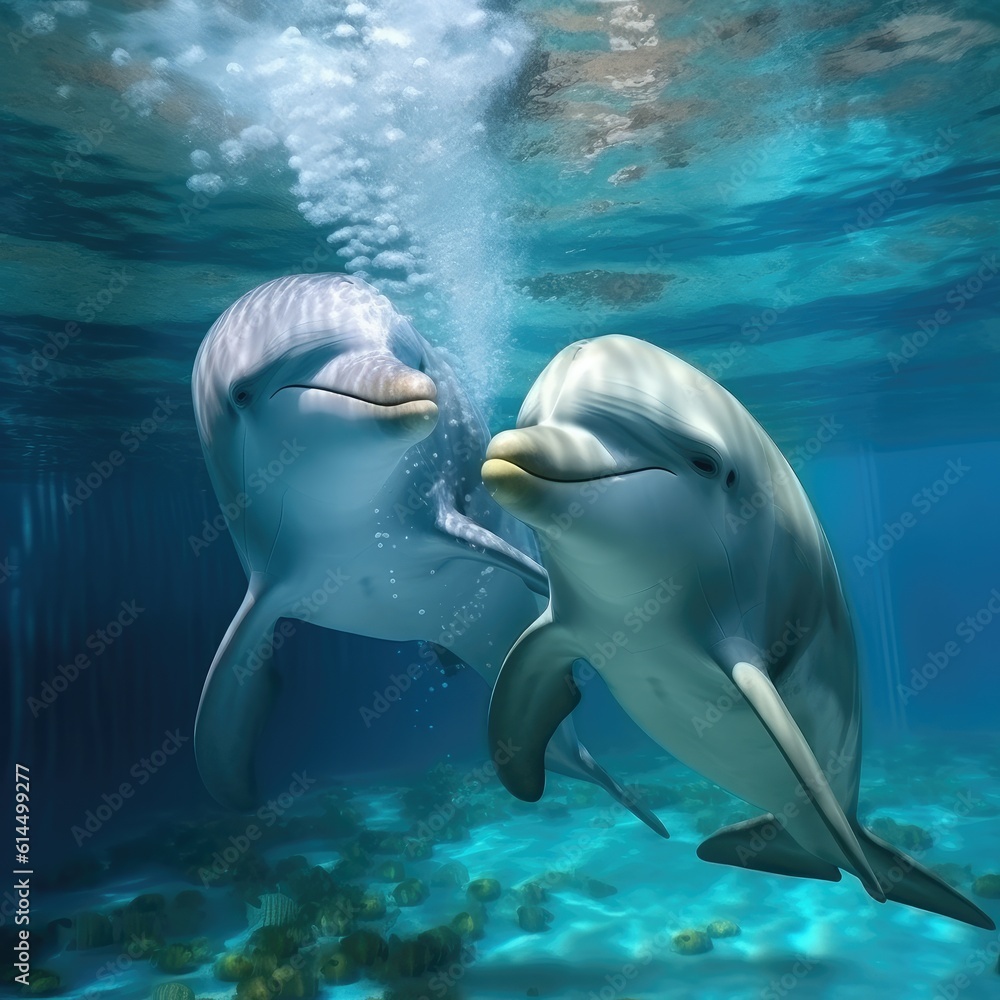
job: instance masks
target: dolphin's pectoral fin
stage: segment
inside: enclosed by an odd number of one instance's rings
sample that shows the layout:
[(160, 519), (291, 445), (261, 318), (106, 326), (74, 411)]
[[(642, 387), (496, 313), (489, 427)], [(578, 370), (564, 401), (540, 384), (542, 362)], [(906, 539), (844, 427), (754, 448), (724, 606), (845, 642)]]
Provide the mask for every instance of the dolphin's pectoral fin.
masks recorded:
[(526, 801), (538, 801), (544, 789), (545, 769), (598, 785), (659, 835), (668, 839), (667, 829), (644, 804), (610, 775), (578, 740), (570, 715), (581, 697), (573, 675), (573, 663), (578, 657), (566, 632), (552, 622), (547, 610), (522, 636), (507, 655), (495, 683), (489, 711), (489, 740), (498, 775), (509, 792)]
[(269, 659), (253, 655), (269, 644), (277, 617), (276, 603), (261, 574), (253, 573), (243, 602), (219, 646), (205, 682), (195, 722), (194, 745), (197, 765), (206, 788), (221, 805), (245, 811), (258, 804), (253, 759), (255, 745), (277, 693), (278, 677)]
[(577, 767), (565, 770), (561, 761), (552, 765), (546, 757), (546, 768), (565, 774), (571, 777), (583, 779), (598, 785), (606, 790), (610, 796), (639, 819), (654, 832), (665, 839), (669, 839), (669, 832), (652, 811), (632, 792), (626, 789), (595, 760), (586, 748), (577, 741), (576, 746), (576, 755)]
[(697, 849), (698, 857), (705, 861), (790, 876), (835, 881), (840, 881), (842, 877), (840, 869), (805, 850), (781, 826), (771, 813), (723, 828), (704, 841)]
[(526, 801), (537, 801), (543, 793), (546, 749), (556, 730), (580, 701), (581, 696), (572, 674), (572, 665), (578, 654), (572, 649), (567, 632), (552, 623), (547, 611), (519, 638), (506, 657), (497, 677), (490, 704), (488, 727), (489, 743), (498, 775), (505, 786), (514, 796)]
[(801, 787), (813, 804), (850, 866), (850, 870), (861, 880), (867, 892), (878, 901), (884, 902), (886, 897), (847, 818), (810, 746), (764, 670), (747, 662), (736, 662), (727, 673), (760, 720), (791, 768)]
[(983, 911), (946, 882), (911, 858), (856, 824), (854, 830), (888, 898), (894, 901), (952, 918), (988, 930), (996, 930), (995, 922)]
[(547, 575), (545, 569), (524, 553), (481, 525), (462, 514), (452, 506), (438, 511), (437, 526), (450, 538), (459, 543), (460, 548), (456, 555), (503, 568), (519, 576), (532, 591), (547, 598), (549, 594)]

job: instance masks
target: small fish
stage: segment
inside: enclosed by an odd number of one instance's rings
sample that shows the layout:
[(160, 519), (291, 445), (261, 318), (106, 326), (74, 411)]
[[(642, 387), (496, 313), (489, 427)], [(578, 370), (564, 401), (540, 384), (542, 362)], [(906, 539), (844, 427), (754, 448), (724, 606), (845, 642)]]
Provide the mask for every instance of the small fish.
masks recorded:
[(251, 931), (261, 927), (276, 926), (283, 926), (293, 923), (298, 917), (298, 906), (294, 900), (282, 893), (264, 893), (259, 896), (260, 905), (256, 906), (246, 903), (247, 922)]

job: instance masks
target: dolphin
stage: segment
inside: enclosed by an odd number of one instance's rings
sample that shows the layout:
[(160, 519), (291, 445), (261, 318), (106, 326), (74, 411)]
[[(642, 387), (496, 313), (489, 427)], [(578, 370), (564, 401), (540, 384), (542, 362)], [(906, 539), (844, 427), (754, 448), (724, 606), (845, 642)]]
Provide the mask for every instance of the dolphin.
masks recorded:
[(523, 749), (497, 769), (504, 785), (522, 800), (538, 800), (544, 788), (543, 757), (548, 738), (582, 699), (573, 661), (586, 659), (641, 728), (680, 761), (758, 808), (763, 816), (719, 830), (697, 848), (702, 860), (794, 876), (839, 881), (843, 870), (855, 875), (876, 901), (890, 899), (993, 930), (993, 920), (943, 880), (862, 827), (857, 816), (861, 745), (861, 709), (856, 641), (830, 546), (803, 488), (779, 449), (744, 407), (724, 388), (679, 358), (639, 339), (616, 335), (573, 343), (553, 358), (526, 396), (515, 427), (492, 438), (481, 474), (495, 500), (543, 536), (543, 562), (549, 573), (551, 601), (505, 657), (491, 700), (488, 727), (491, 746), (510, 741)]
[[(248, 810), (258, 801), (253, 768), (254, 746), (275, 697), (277, 673), (272, 666), (274, 623), (282, 617), (387, 640), (427, 640), (447, 661), (469, 664), (492, 686), (504, 654), (543, 606), (548, 593), (545, 571), (527, 554), (535, 545), (532, 534), (491, 500), (478, 476), (489, 435), (482, 415), (463, 390), (443, 353), (432, 348), (379, 292), (357, 277), (322, 274), (291, 276), (267, 282), (236, 301), (213, 324), (197, 353), (192, 378), (194, 409), (208, 471), (249, 583), (246, 595), (223, 638), (209, 670), (197, 713), (194, 741), (197, 763), (207, 790), (225, 806)], [(663, 836), (662, 824), (589, 756), (568, 721), (559, 731), (546, 758), (546, 767), (600, 785)]]

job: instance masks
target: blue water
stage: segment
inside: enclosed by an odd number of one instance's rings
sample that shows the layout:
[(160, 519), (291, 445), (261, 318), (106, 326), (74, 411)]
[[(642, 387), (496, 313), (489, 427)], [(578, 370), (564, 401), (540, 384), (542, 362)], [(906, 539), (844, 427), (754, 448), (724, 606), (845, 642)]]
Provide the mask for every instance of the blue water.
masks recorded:
[[(0, 159), (0, 599), (6, 776), (18, 761), (31, 767), (35, 927), (82, 910), (109, 910), (142, 892), (204, 888), (211, 944), (236, 948), (247, 921), (226, 888), (186, 878), (177, 860), (178, 829), (245, 830), (202, 791), (189, 740), (205, 670), (246, 586), (229, 538), (192, 546), (217, 512), (190, 406), (190, 370), (200, 340), (221, 311), (251, 287), (282, 274), (341, 270), (373, 281), (431, 342), (447, 349), (494, 432), (512, 426), (525, 392), (554, 353), (577, 338), (627, 332), (670, 350), (709, 373), (744, 402), (793, 462), (831, 541), (859, 636), (864, 673), (866, 815), (918, 824), (932, 835), (924, 863), (971, 866), (958, 881), (1000, 871), (997, 671), (1000, 624), (988, 608), (999, 585), (1000, 397), (1000, 16), (994, 3), (651, 0), (566, 3), (207, 0), (68, 2), (8, 0), (0, 4), (2, 151)], [(873, 903), (852, 877), (834, 886), (722, 869), (696, 860), (696, 843), (744, 807), (715, 793), (641, 734), (605, 691), (591, 685), (577, 714), (584, 741), (628, 780), (673, 788), (657, 811), (673, 834), (668, 844), (557, 779), (537, 807), (516, 803), (493, 778), (472, 796), (480, 818), (411, 867), (422, 878), (452, 859), (504, 885), (486, 932), (451, 983), (322, 985), (320, 995), (500, 997), (772, 997), (994, 997), (1000, 938), (920, 911)], [(482, 764), (488, 689), (471, 672), (425, 674), (374, 724), (361, 713), (419, 654), (415, 644), (382, 643), (302, 626), (278, 655), (284, 690), (259, 756), (261, 786), (277, 796), (303, 769), (320, 783), (312, 795), (348, 795), (369, 828), (408, 829), (399, 794), (445, 762), (464, 776)], [(38, 961), (61, 976), (63, 995), (146, 996), (165, 976), (111, 946), (76, 950), (51, 927)], [(617, 894), (592, 899), (581, 880), (549, 893), (550, 931), (527, 935), (516, 924), (519, 884), (565, 868), (615, 885)], [(425, 908), (404, 908), (390, 931), (404, 937), (447, 921), (467, 904), (461, 888), (434, 888)], [(336, 862), (344, 844), (290, 833), (260, 848), (268, 861), (303, 853), (312, 865)], [(743, 928), (702, 956), (679, 955), (672, 934), (725, 917)], [(176, 977), (202, 998), (234, 995), (208, 963)], [(125, 781), (135, 794), (95, 832), (73, 833)], [(155, 772), (142, 763), (172, 732), (179, 744)], [(975, 897), (996, 918), (997, 900)]]

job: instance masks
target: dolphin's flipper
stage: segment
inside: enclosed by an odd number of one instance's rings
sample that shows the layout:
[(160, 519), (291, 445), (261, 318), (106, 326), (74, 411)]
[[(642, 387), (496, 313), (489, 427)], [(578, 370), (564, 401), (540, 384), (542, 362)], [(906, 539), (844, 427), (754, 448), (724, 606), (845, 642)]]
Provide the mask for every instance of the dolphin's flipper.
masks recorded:
[(453, 507), (443, 507), (438, 510), (437, 525), (446, 535), (458, 542), (461, 547), (455, 554), (506, 569), (520, 577), (532, 591), (547, 599), (549, 595), (548, 578), (545, 569), (524, 553), (491, 531), (467, 517)]
[(855, 833), (864, 849), (872, 869), (876, 872), (888, 898), (894, 901), (952, 918), (991, 931), (996, 929), (995, 923), (987, 914), (943, 880), (910, 857), (894, 848), (859, 825), (854, 826)]
[(840, 869), (808, 852), (796, 842), (778, 822), (771, 813), (759, 817), (722, 828), (703, 842), (697, 849), (698, 857), (705, 861), (784, 875), (840, 882), (842, 876)]
[(247, 810), (258, 804), (253, 759), (256, 741), (276, 696), (278, 678), (269, 658), (253, 655), (271, 644), (274, 625), (280, 613), (262, 574), (253, 573), (245, 598), (219, 646), (205, 682), (195, 722), (194, 745), (197, 765), (205, 786), (216, 800), (229, 808)]
[(656, 815), (633, 794), (627, 790), (600, 765), (578, 739), (570, 715), (559, 725), (547, 747), (545, 755), (545, 769), (573, 778), (586, 780), (603, 788), (617, 801), (661, 837), (669, 839), (668, 831)]
[(581, 696), (573, 676), (572, 665), (578, 657), (567, 631), (552, 623), (548, 609), (520, 637), (507, 655), (497, 677), (489, 707), (488, 730), (489, 742), (500, 780), (512, 794), (525, 801), (537, 801), (543, 793), (546, 749), (557, 728), (579, 703)]
[(727, 672), (772, 738), (850, 865), (870, 895), (880, 903), (887, 898), (847, 818), (810, 746), (765, 671), (747, 662), (737, 662)]
[(605, 771), (578, 741), (569, 716), (581, 699), (572, 671), (573, 663), (579, 656), (567, 631), (552, 623), (548, 609), (518, 640), (506, 657), (495, 684), (489, 710), (489, 740), (498, 774), (505, 787), (519, 799), (536, 802), (544, 791), (545, 768), (597, 784), (661, 836), (669, 836), (660, 821)]

